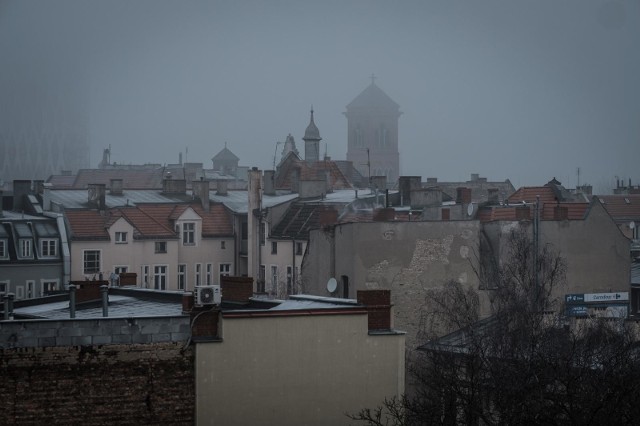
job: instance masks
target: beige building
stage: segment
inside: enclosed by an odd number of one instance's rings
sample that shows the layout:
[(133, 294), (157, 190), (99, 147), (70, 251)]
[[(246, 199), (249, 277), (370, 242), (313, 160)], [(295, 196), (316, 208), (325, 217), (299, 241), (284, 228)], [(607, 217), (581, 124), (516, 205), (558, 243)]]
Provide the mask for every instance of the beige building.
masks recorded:
[(342, 300), (296, 296), (290, 300), (268, 310), (225, 311), (221, 313), (220, 340), (208, 342), (198, 341), (195, 348), (196, 407), (197, 425), (346, 425), (351, 423), (346, 413), (354, 414), (363, 408), (379, 406), (385, 398), (400, 397), (404, 392), (405, 335), (390, 328), (389, 305), (386, 311), (386, 325), (379, 325), (380, 312), (373, 313), (354, 300)]
[(198, 203), (185, 204), (146, 204), (108, 209), (102, 211), (93, 209), (66, 210), (64, 214), (69, 230), (71, 266), (71, 280), (81, 280), (94, 277), (112, 280), (121, 273), (136, 273), (136, 285), (144, 288), (152, 288), (162, 290), (192, 290), (194, 286), (219, 284), (219, 275), (235, 275), (235, 247), (231, 216), (221, 204), (210, 204), (208, 211)]

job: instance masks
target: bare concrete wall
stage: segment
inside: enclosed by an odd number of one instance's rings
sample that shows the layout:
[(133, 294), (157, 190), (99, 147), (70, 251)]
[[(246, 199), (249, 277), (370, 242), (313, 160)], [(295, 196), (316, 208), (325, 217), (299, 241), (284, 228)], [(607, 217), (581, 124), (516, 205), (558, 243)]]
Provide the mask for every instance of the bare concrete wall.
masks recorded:
[(341, 315), (286, 316), (263, 318), (225, 318), (222, 323), (223, 341), (216, 343), (198, 343), (196, 347), (196, 396), (197, 425), (346, 425), (351, 423), (344, 413), (355, 413), (362, 408), (379, 406), (385, 397), (400, 396), (404, 391), (404, 334), (368, 335), (366, 314)]
[(356, 289), (390, 289), (394, 306), (394, 319), (396, 327), (407, 332), (408, 350), (423, 342), (417, 340), (425, 298), (429, 289), (439, 288), (451, 279), (469, 285), (477, 285), (477, 279), (473, 272), (471, 259), (477, 250), (480, 225), (478, 221), (436, 221), (432, 222), (389, 222), (355, 223), (338, 225), (333, 229), (311, 231), (308, 253), (304, 260), (302, 275), (302, 292), (327, 296), (326, 283), (332, 275), (339, 281), (339, 287), (344, 285), (344, 277), (349, 277), (349, 297), (354, 298)]

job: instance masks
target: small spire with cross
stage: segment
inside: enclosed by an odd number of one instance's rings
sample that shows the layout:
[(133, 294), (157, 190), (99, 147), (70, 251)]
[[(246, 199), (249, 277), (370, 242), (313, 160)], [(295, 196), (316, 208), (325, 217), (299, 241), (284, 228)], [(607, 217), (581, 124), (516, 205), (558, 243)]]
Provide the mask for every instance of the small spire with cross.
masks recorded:
[(378, 77), (374, 76), (376, 75), (372, 73), (370, 77), (369, 77), (371, 80), (371, 84), (375, 84), (375, 79)]

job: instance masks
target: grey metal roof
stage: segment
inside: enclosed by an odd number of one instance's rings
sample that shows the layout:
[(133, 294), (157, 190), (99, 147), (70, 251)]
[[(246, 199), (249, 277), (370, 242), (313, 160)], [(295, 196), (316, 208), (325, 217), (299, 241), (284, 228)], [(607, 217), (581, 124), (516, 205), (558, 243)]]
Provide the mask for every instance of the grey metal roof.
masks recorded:
[[(110, 318), (115, 317), (143, 317), (166, 316), (177, 316), (182, 315), (182, 307), (181, 303), (176, 303), (153, 301), (127, 296), (115, 295), (109, 295), (108, 315)], [(21, 315), (39, 317), (56, 320), (63, 319), (70, 319), (69, 305), (69, 301), (63, 301), (18, 308), (14, 309), (15, 315)], [(82, 309), (83, 308), (76, 309), (76, 319), (85, 319), (102, 318), (103, 311), (101, 306)]]

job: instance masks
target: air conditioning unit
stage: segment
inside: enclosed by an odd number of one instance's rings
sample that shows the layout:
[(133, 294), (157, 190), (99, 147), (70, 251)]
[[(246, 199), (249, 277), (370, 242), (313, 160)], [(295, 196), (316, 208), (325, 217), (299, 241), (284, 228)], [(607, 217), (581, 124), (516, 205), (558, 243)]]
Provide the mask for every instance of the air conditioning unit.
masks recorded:
[(214, 285), (212, 286), (199, 286), (195, 287), (195, 305), (219, 305), (221, 302), (221, 291), (219, 285)]

